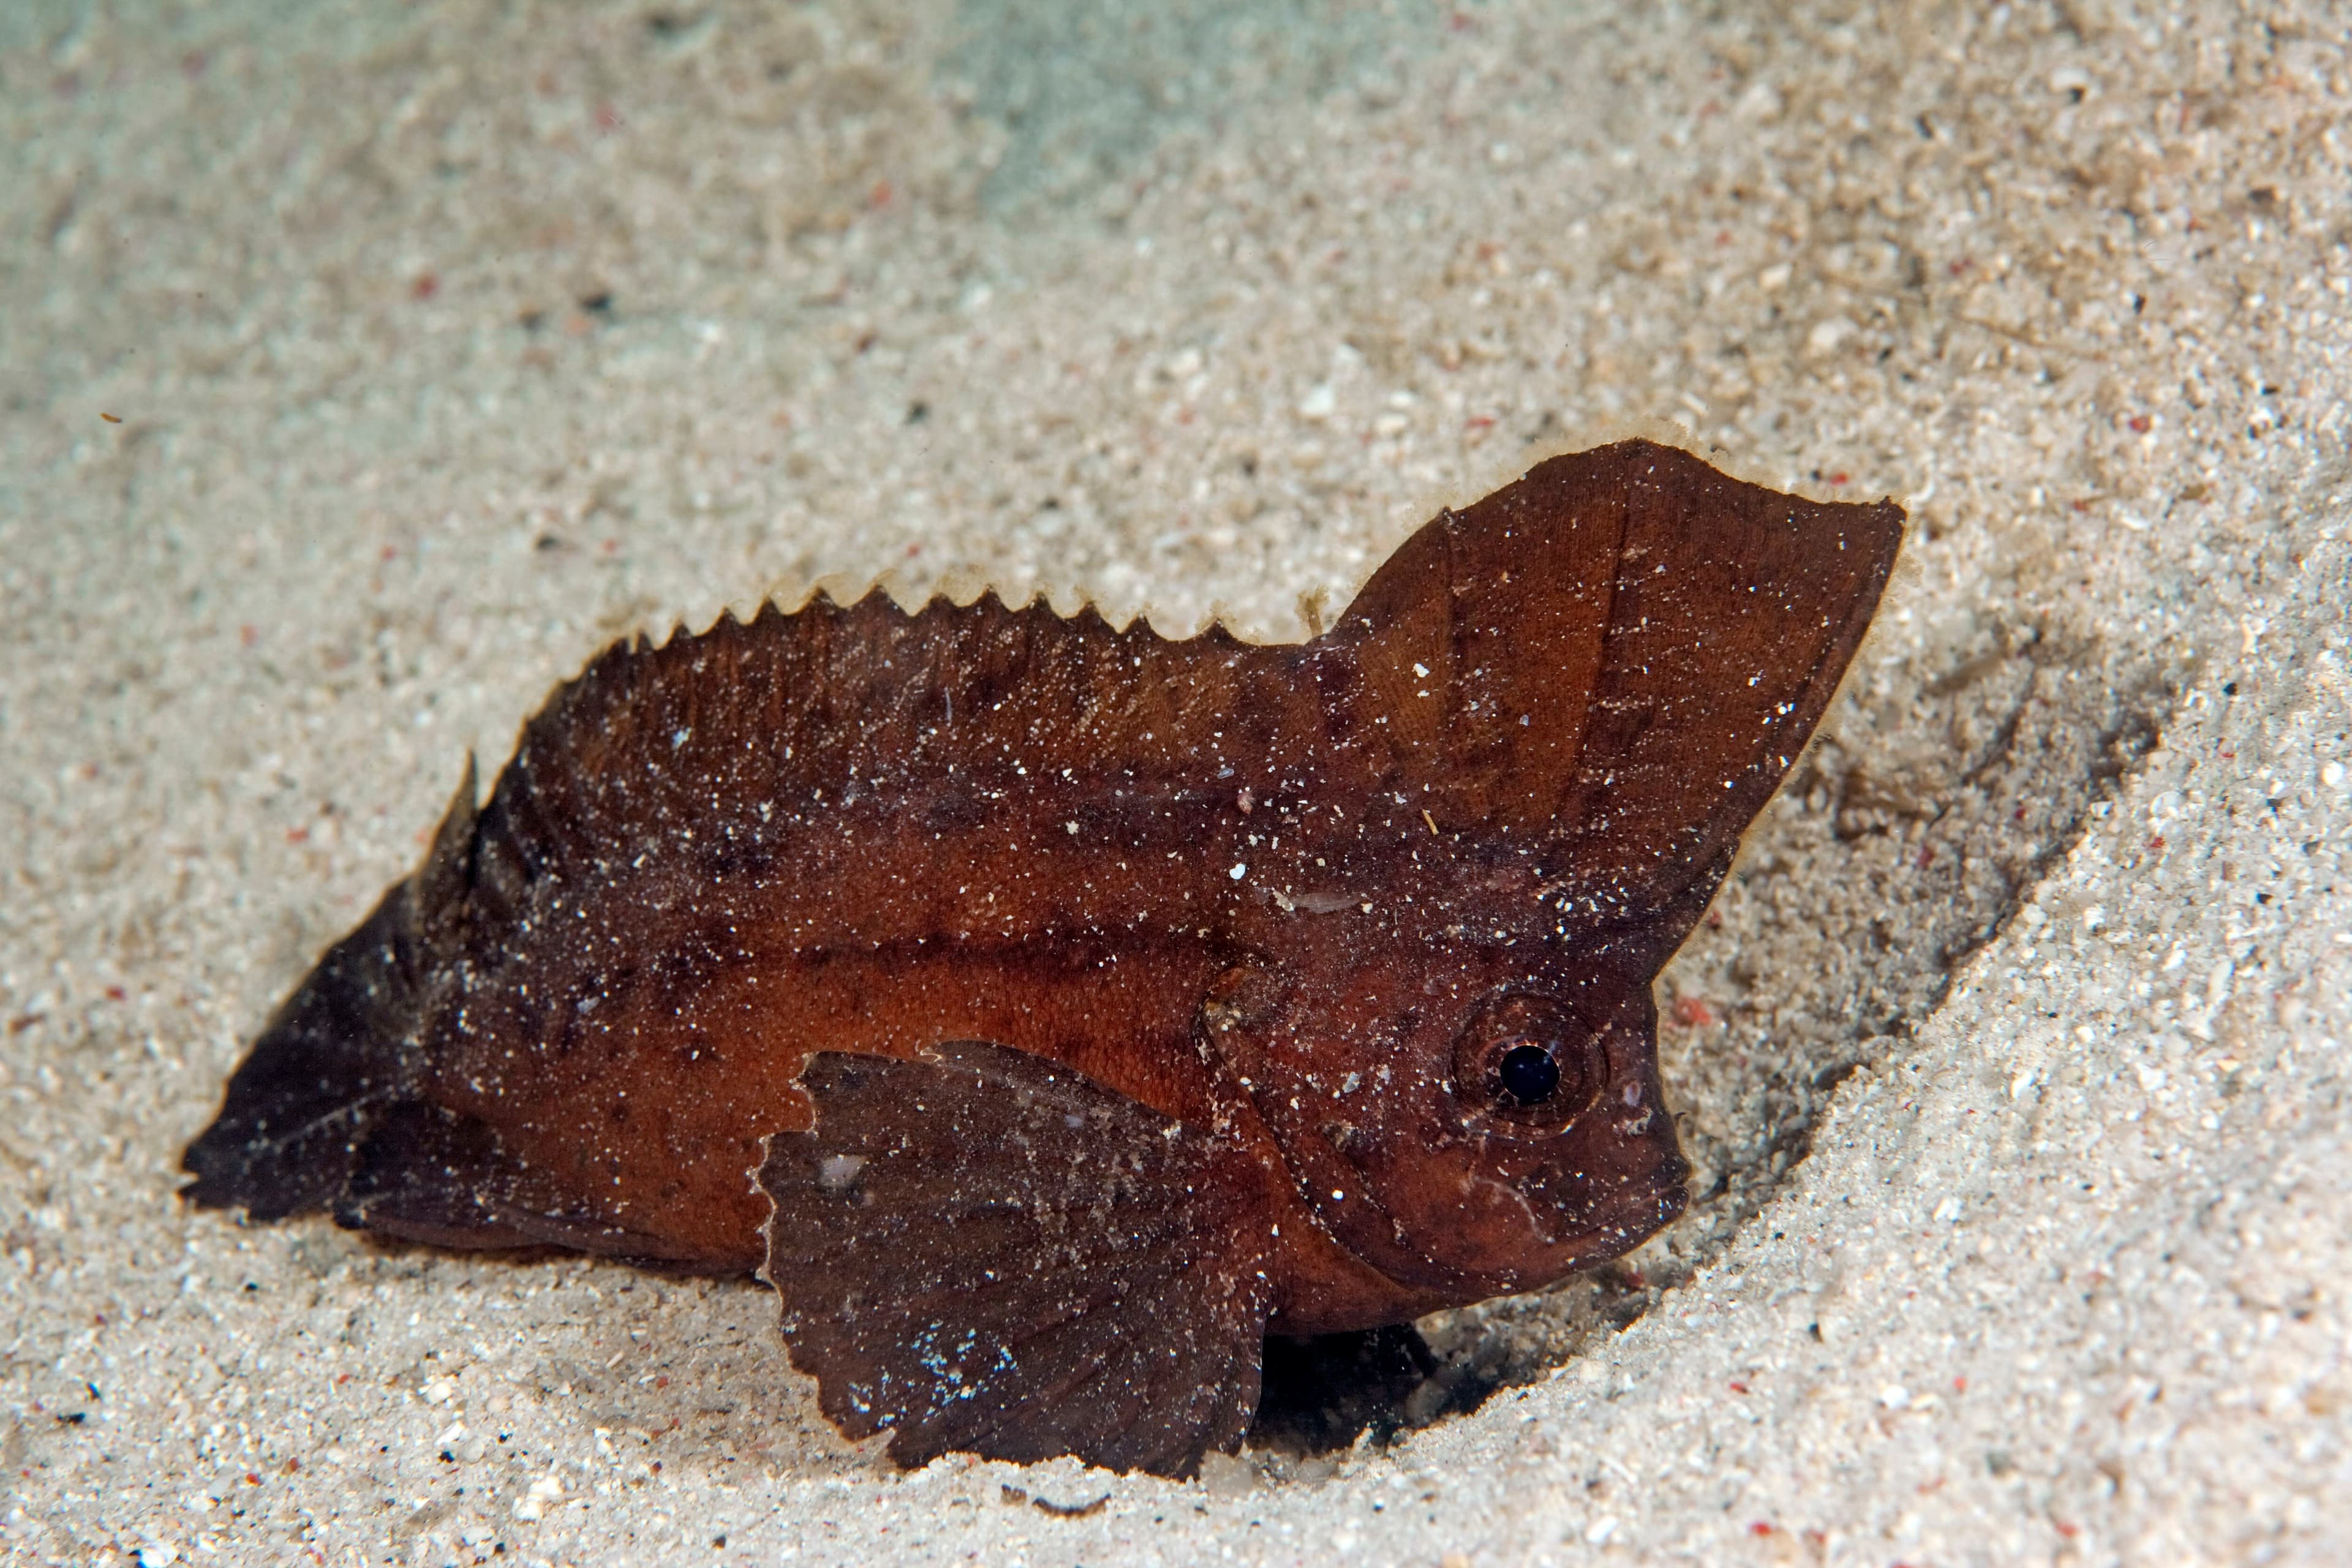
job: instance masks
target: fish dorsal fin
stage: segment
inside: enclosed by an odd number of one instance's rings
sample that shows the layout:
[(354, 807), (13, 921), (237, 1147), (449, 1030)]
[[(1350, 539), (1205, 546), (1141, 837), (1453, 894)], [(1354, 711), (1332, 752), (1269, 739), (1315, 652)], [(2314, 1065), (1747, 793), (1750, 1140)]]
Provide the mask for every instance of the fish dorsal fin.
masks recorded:
[(794, 1365), (818, 1378), (824, 1412), (853, 1438), (889, 1432), (891, 1458), (910, 1467), (957, 1450), (1020, 1462), (1071, 1454), (1105, 1468), (1189, 1476), (1207, 1451), (1234, 1447), (1255, 1412), (1271, 1288), (1265, 1270), (1265, 1174), (1226, 1140), (1173, 1121), (1054, 1061), (994, 1044), (958, 1041), (910, 1060), (825, 1052), (812, 1056), (802, 1079), (817, 1113), (812, 1131), (773, 1136), (757, 1179), (773, 1203), (763, 1275), (782, 1297), (782, 1325)]
[(1710, 897), (1743, 833), (1802, 750), (1860, 643), (1900, 548), (1904, 515), (1895, 504), (1815, 503), (1734, 479), (1679, 449), (1632, 441), (1550, 459), (1471, 507), (1444, 513), (1400, 548), (1367, 584), (1333, 635), (1350, 652), (1398, 752), (1393, 775), (1433, 828), (1538, 846), (1564, 913), (1647, 926), (1645, 956), (1662, 963)]

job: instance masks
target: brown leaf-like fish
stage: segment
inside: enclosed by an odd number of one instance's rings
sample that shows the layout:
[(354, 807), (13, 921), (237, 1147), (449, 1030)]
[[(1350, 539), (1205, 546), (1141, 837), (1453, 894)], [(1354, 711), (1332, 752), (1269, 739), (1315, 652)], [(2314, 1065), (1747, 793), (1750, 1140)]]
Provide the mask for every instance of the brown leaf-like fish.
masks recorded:
[(223, 1112), (185, 1154), (192, 1200), (267, 1219), (326, 1208), (347, 1226), (457, 1247), (556, 1246), (768, 1279), (782, 1296), (783, 1333), (832, 1419), (911, 1466), (950, 1450), (1183, 1473), (1240, 1439), (1256, 1403), (1262, 1336), (1364, 1328), (1550, 1281), (1630, 1248), (1681, 1211), (1685, 1173), (1655, 1068), (1652, 980), (1705, 908), (1750, 822), (1806, 742), (1868, 623), (1900, 543), (1898, 508), (1807, 502), (1730, 479), (1685, 452), (1635, 440), (1549, 461), (1466, 510), (1441, 512), (1385, 563), (1331, 630), (1301, 646), (1246, 646), (1217, 627), (1185, 641), (984, 598), (904, 613), (880, 593), (606, 651), (534, 717), (484, 804), (469, 772), (426, 858), (284, 1003), (230, 1082)]

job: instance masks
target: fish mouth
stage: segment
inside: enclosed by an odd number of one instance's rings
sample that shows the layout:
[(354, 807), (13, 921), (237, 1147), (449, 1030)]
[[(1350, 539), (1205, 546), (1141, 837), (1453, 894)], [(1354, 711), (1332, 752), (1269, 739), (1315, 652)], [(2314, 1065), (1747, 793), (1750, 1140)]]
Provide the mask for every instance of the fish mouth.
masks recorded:
[[(1401, 1283), (1446, 1293), (1463, 1300), (1544, 1288), (1631, 1251), (1680, 1216), (1687, 1207), (1689, 1166), (1678, 1150), (1667, 1148), (1627, 1171), (1559, 1157), (1537, 1162), (1518, 1173), (1495, 1173), (1469, 1181), (1444, 1226), (1426, 1210), (1398, 1211), (1383, 1202), (1378, 1180), (1349, 1182), (1347, 1219), (1318, 1205), (1318, 1212), (1339, 1245), (1368, 1266)], [(1359, 1179), (1370, 1173), (1350, 1164)]]
[(1515, 1184), (1536, 1232), (1549, 1246), (1573, 1250), (1572, 1269), (1622, 1256), (1679, 1217), (1687, 1207), (1689, 1164), (1678, 1151), (1670, 1151), (1642, 1173), (1609, 1182), (1550, 1161), (1537, 1166)]

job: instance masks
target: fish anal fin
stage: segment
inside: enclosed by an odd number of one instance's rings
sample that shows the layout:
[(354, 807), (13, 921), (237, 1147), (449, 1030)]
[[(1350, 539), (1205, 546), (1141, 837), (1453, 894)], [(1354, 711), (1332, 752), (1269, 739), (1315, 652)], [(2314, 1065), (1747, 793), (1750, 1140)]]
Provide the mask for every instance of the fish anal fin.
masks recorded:
[(418, 1100), (394, 1106), (379, 1116), (357, 1155), (334, 1212), (338, 1224), (404, 1240), (466, 1249), (557, 1247), (651, 1263), (677, 1261), (658, 1239), (629, 1228), (625, 1216), (591, 1205), (579, 1197), (576, 1184), (555, 1183), (506, 1149), (494, 1128), (473, 1117)]

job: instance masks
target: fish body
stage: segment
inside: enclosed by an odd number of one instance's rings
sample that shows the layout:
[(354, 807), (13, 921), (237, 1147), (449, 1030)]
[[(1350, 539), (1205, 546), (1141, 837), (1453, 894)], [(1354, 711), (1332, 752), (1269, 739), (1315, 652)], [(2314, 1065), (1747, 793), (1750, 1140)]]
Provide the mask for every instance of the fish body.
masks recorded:
[[(1303, 645), (1248, 646), (1216, 627), (1184, 641), (986, 596), (904, 612), (879, 593), (609, 649), (549, 700), (482, 802), (469, 771), (425, 860), (283, 1005), (231, 1081), (222, 1116), (188, 1151), (192, 1199), (267, 1218), (322, 1208), (365, 1230), (457, 1247), (551, 1245), (770, 1279), (783, 1297), (787, 1339), (845, 1429), (891, 1429), (908, 1463), (953, 1447), (1183, 1471), (1245, 1425), (1262, 1334), (1359, 1329), (1551, 1281), (1631, 1247), (1681, 1211), (1685, 1173), (1656, 1069), (1651, 981), (1706, 907), (1747, 826), (1805, 743), (1866, 626), (1901, 538), (1896, 509), (1806, 503), (1728, 479), (1683, 452), (1633, 441), (1554, 460), (1409, 539), (1328, 632)], [(1133, 1363), (1140, 1342), (1190, 1348)]]

